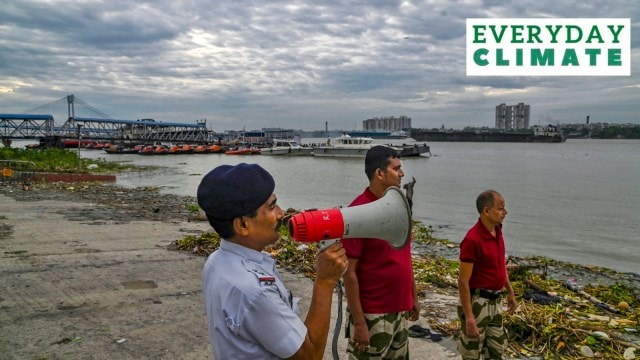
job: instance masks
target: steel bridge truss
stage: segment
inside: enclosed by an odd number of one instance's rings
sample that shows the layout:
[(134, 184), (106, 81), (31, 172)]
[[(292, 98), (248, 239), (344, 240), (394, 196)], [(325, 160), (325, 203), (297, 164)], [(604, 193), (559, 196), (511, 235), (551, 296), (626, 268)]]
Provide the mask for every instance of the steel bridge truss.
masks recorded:
[(210, 142), (212, 137), (204, 122), (193, 124), (158, 122), (150, 119), (140, 120), (125, 120), (70, 117), (62, 126), (56, 127), (53, 116), (49, 115), (23, 114), (0, 114), (0, 138), (7, 139), (66, 138), (74, 139), (78, 138), (111, 141), (150, 142), (170, 142), (203, 143)]
[(54, 119), (52, 115), (18, 114), (0, 114), (0, 137), (7, 139), (15, 138), (30, 139), (54, 136)]
[(86, 139), (117, 141), (129, 141), (152, 142), (159, 141), (174, 142), (204, 143), (210, 141), (210, 133), (207, 129), (205, 123), (190, 124), (161, 122), (157, 122), (150, 120), (133, 120), (99, 119), (79, 117), (70, 117), (60, 129), (57, 135), (64, 137), (76, 138), (79, 134)]

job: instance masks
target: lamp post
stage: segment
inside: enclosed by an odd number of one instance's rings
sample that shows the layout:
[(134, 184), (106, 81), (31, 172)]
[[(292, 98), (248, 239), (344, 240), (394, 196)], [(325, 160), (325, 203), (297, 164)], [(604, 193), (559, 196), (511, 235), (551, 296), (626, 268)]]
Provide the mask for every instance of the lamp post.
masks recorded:
[(81, 137), (82, 139), (81, 132), (82, 125), (77, 123), (77, 130), (78, 146), (77, 150), (78, 164), (78, 172), (80, 172), (81, 166), (80, 152), (81, 142)]

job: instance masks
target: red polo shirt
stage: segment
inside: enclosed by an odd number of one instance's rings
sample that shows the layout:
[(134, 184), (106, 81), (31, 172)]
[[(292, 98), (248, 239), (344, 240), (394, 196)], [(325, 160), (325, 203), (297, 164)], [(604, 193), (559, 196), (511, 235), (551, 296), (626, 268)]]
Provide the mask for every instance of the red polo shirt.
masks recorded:
[(470, 288), (479, 288), (493, 290), (500, 290), (504, 288), (507, 276), (506, 269), (504, 240), (502, 233), (502, 224), (496, 227), (496, 236), (493, 236), (480, 220), (468, 231), (460, 245), (460, 253), (459, 258), (461, 262), (474, 263), (471, 277), (469, 283)]
[[(341, 240), (346, 251), (347, 257), (358, 260), (356, 272), (360, 293), (360, 300), (364, 313), (375, 314), (382, 314), (409, 311), (413, 306), (413, 276), (411, 260), (411, 240), (401, 249), (397, 250), (391, 247), (386, 241), (377, 239), (348, 238)], [(363, 205), (379, 199), (367, 188), (349, 206)]]

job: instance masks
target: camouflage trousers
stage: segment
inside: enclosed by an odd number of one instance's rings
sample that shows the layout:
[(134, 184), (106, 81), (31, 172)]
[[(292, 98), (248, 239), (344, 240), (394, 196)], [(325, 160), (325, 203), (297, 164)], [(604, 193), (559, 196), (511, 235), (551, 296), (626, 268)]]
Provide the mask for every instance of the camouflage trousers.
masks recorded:
[(348, 358), (351, 360), (409, 360), (408, 333), (408, 323), (410, 312), (406, 312), (383, 314), (365, 314), (365, 318), (369, 332), (369, 347), (367, 351), (360, 351), (353, 346), (354, 325), (353, 318), (348, 308), (347, 311), (347, 320), (345, 330), (345, 337), (349, 339), (347, 348)]
[(479, 332), (479, 338), (470, 338), (466, 336), (466, 319), (461, 306), (458, 306), (458, 315), (461, 322), (461, 330), (460, 337), (458, 341), (458, 350), (463, 359), (502, 359), (507, 346), (507, 337), (503, 327), (503, 322), (502, 307), (499, 299), (494, 300), (490, 300), (474, 295), (472, 298), (472, 309)]

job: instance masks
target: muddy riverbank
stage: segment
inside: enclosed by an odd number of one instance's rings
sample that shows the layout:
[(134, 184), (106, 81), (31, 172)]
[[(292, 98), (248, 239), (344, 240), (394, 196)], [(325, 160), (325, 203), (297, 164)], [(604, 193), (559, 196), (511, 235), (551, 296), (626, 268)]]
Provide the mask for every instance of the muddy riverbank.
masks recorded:
[[(102, 359), (141, 359), (148, 358), (201, 359), (210, 357), (200, 284), (200, 274), (205, 258), (186, 251), (175, 251), (175, 241), (189, 235), (196, 235), (211, 231), (209, 224), (200, 216), (193, 197), (161, 194), (156, 187), (122, 188), (110, 183), (36, 183), (28, 190), (9, 184), (0, 184), (0, 277), (0, 353), (11, 359), (56, 359), (79, 358)], [(437, 329), (439, 324), (448, 324), (454, 319), (457, 294), (454, 277), (440, 279), (441, 285), (422, 284), (420, 324)], [(621, 283), (640, 289), (640, 278), (637, 274), (616, 272), (601, 268), (552, 262), (545, 269), (549, 277), (562, 282), (574, 277), (580, 285)], [(451, 335), (437, 344), (426, 339), (412, 339), (411, 347), (415, 358), (443, 359), (456, 358), (453, 339)], [(414, 252), (449, 259), (457, 258), (457, 245), (442, 240), (425, 243), (414, 242)], [(307, 294), (311, 292), (312, 281), (289, 267), (282, 272), (288, 286), (297, 294)], [(530, 259), (512, 258), (513, 264), (528, 265)], [(333, 322), (337, 314), (337, 299), (334, 298)], [(310, 300), (303, 298), (301, 304), (304, 312)], [(344, 339), (340, 336), (338, 349), (344, 349)], [(331, 359), (331, 349), (328, 345), (325, 359)]]
[[(177, 239), (211, 230), (209, 223), (200, 220), (192, 198), (161, 194), (154, 188), (123, 189), (111, 184), (36, 183), (28, 190), (0, 183), (0, 275), (3, 280), (0, 284), (0, 352), (3, 359), (205, 359), (211, 357), (199, 277), (206, 258), (186, 252), (169, 250)], [(440, 342), (411, 338), (411, 353), (418, 359), (456, 359), (452, 339), (446, 338)], [(305, 276), (288, 271), (282, 271), (285, 282), (292, 292), (302, 297), (300, 305), (304, 316), (309, 304), (312, 282)], [(435, 296), (429, 298), (437, 309), (446, 308), (455, 298)], [(339, 354), (344, 358), (345, 341), (341, 335), (338, 341)], [(334, 295), (332, 330), (336, 320), (338, 301)], [(327, 346), (324, 359), (332, 359), (331, 347)], [(430, 310), (423, 315), (435, 317), (435, 310)], [(428, 326), (424, 316), (420, 324)]]

